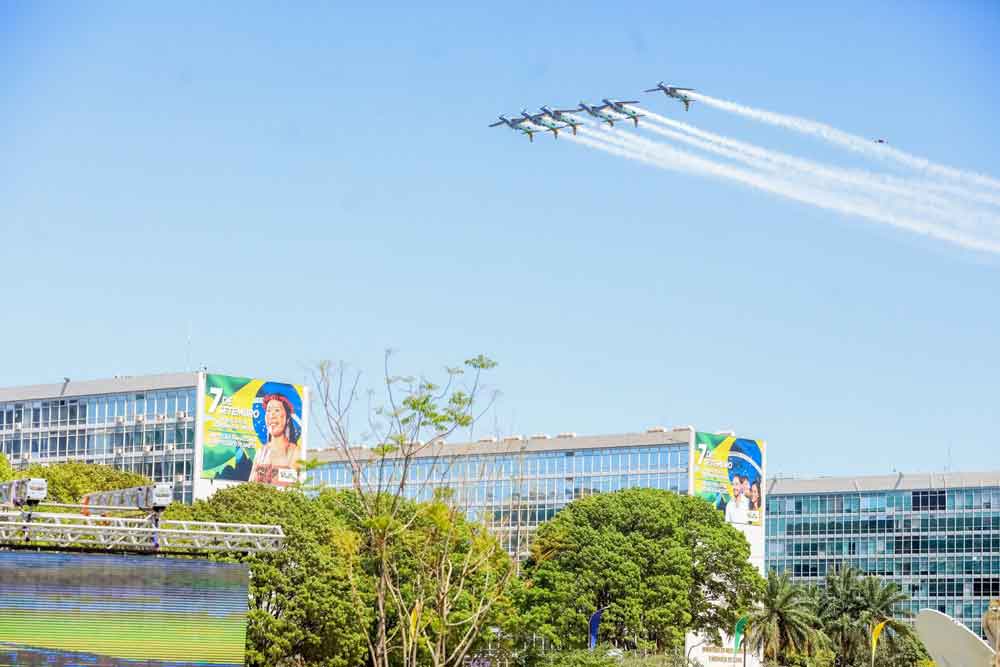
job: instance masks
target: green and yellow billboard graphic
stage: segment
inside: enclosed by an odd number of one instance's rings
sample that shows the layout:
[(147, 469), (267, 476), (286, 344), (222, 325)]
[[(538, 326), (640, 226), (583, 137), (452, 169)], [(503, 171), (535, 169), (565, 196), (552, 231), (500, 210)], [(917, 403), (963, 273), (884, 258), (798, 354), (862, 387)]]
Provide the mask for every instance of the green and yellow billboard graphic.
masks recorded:
[(763, 476), (765, 442), (727, 435), (696, 432), (694, 446), (693, 494), (711, 503), (725, 515), (727, 522), (737, 524), (762, 525), (764, 511), (764, 481)]
[(211, 480), (252, 481), (286, 487), (298, 480), (304, 448), (304, 390), (302, 386), (259, 379), (210, 374), (206, 376), (205, 393), (202, 398), (204, 411), (203, 432), (202, 478)]

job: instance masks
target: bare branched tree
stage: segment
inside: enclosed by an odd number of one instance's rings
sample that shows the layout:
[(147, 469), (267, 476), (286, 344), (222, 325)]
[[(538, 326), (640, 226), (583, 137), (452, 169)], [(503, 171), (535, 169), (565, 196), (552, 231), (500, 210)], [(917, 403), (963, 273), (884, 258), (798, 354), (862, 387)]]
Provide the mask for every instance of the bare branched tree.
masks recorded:
[[(463, 367), (446, 369), (447, 380), (441, 385), (427, 379), (392, 375), (390, 368), (391, 352), (386, 353), (379, 392), (367, 391), (367, 404), (362, 407), (361, 375), (342, 364), (320, 363), (314, 379), (322, 415), (320, 430), (334, 458), (350, 467), (352, 502), (346, 504), (361, 537), (360, 553), (349, 565), (354, 602), (359, 606), (373, 606), (374, 627), (368, 634), (368, 649), (373, 666), (432, 664), (437, 667), (459, 666), (483, 635), (498, 604), (504, 599), (515, 570), (500, 543), (481, 525), (467, 521), (465, 491), (449, 488), (450, 472), (457, 458), (448, 452), (446, 440), (460, 430), (469, 429), (492, 407), (496, 393), (483, 398), (482, 375), (497, 364), (483, 355), (466, 360)], [(356, 434), (351, 419), (362, 419), (366, 430)]]

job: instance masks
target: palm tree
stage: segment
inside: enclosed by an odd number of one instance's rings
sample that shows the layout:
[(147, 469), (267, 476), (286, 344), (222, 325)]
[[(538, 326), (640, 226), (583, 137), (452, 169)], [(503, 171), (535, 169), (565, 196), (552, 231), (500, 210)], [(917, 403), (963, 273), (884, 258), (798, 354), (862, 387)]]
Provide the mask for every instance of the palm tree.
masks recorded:
[(808, 654), (824, 642), (818, 619), (804, 588), (792, 582), (786, 573), (778, 574), (771, 570), (768, 575), (764, 593), (757, 607), (750, 613), (748, 639), (753, 650), (764, 658), (766, 664), (779, 664), (789, 652)]
[(867, 577), (861, 580), (858, 593), (863, 607), (858, 622), (866, 630), (866, 639), (870, 638), (872, 630), (878, 623), (886, 622), (881, 642), (885, 644), (890, 656), (897, 653), (903, 640), (912, 639), (913, 631), (911, 627), (898, 619), (913, 616), (908, 610), (895, 611), (895, 607), (909, 598), (896, 583), (884, 581), (875, 577)]
[(887, 583), (874, 576), (863, 577), (857, 569), (844, 568), (827, 575), (825, 585), (819, 595), (819, 614), (825, 634), (830, 638), (835, 652), (837, 665), (868, 664), (872, 631), (878, 623), (885, 622), (885, 630), (881, 640), (890, 656), (898, 652), (902, 642), (913, 638), (913, 630), (899, 619), (908, 616), (909, 612), (896, 612), (895, 607), (909, 598), (895, 583)]

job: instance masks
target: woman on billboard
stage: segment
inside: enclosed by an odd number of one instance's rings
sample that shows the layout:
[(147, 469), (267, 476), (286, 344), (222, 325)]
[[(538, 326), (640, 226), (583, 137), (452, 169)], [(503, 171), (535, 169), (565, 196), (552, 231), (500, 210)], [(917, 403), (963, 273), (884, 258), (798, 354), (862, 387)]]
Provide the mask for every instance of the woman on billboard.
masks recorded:
[(283, 395), (275, 393), (264, 396), (261, 402), (264, 413), (267, 441), (255, 456), (250, 481), (272, 484), (286, 484), (296, 481), (300, 462), (299, 431), (294, 422), (294, 409), (290, 400)]

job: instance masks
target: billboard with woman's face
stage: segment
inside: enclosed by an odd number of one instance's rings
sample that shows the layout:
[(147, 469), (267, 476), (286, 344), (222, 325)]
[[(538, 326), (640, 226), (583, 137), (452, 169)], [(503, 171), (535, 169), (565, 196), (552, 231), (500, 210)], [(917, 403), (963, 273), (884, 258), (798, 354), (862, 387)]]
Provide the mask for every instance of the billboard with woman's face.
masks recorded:
[(304, 433), (305, 390), (302, 386), (259, 379), (207, 374), (203, 396), (202, 449), (202, 479), (227, 481), (251, 481), (281, 486), (297, 483), (305, 450)]
[(697, 432), (695, 436), (693, 458), (693, 494), (708, 501), (724, 514), (728, 523), (759, 526), (763, 524), (764, 507), (764, 494), (763, 478), (765, 445), (763, 441), (737, 437), (728, 435)]

